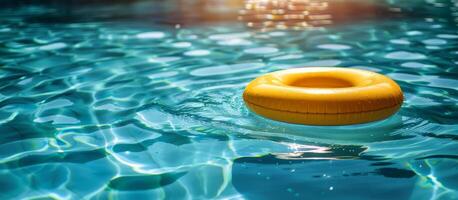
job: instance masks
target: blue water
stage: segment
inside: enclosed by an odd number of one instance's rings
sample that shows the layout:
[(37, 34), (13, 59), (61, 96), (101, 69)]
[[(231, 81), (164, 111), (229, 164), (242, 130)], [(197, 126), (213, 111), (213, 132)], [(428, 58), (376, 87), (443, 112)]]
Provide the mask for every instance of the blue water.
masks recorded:
[[(0, 199), (265, 199), (458, 199), (458, 31), (457, 27), (458, 5), (456, 1), (418, 1), (413, 6), (423, 8), (422, 15), (354, 22), (299, 30), (253, 29), (238, 21), (223, 21), (182, 26), (168, 25), (151, 19), (59, 21), (35, 20), (34, 15), (46, 16), (56, 11), (43, 6), (1, 10), (0, 23)], [(381, 73), (393, 78), (404, 90), (405, 102), (397, 114), (385, 120), (367, 124), (336, 127), (318, 127), (286, 124), (265, 119), (247, 111), (241, 96), (244, 88), (250, 80), (267, 72), (305, 66), (336, 66), (364, 69)], [(401, 0), (400, 5), (410, 7), (409, 3)]]

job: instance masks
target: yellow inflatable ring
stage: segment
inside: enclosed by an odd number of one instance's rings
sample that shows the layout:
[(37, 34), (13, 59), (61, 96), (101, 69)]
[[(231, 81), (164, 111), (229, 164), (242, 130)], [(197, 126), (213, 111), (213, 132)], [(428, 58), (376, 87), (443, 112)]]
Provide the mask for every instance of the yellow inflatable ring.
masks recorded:
[(365, 70), (331, 67), (309, 67), (284, 70), (267, 74), (257, 78), (248, 84), (243, 94), (243, 98), (248, 108), (259, 115), (275, 120), (291, 123), (313, 125), (342, 125), (364, 123), (378, 120), (386, 118), (395, 113), (401, 107), (403, 100), (403, 95), (400, 87), (391, 79), (383, 75)]

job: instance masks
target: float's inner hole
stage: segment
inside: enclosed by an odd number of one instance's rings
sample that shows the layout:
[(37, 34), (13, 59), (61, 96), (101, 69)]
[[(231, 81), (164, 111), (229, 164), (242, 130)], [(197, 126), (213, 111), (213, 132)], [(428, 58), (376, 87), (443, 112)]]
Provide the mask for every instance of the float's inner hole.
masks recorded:
[(355, 85), (351, 82), (340, 78), (328, 77), (305, 77), (307, 78), (302, 78), (289, 83), (289, 85), (299, 87), (320, 88), (339, 88), (352, 87)]

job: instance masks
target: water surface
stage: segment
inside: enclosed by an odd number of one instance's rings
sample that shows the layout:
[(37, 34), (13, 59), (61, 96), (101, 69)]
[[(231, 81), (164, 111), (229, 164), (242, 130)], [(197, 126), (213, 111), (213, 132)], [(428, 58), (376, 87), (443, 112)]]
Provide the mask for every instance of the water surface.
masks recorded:
[[(32, 13), (52, 12), (41, 7), (4, 11), (0, 23), (0, 182), (0, 199), (34, 199), (43, 198), (68, 199), (367, 199), (458, 199), (458, 79), (458, 56), (457, 1), (419, 1), (408, 6), (424, 8), (424, 15), (373, 21), (363, 20), (345, 24), (299, 30), (274, 30), (263, 31), (246, 27), (245, 23), (224, 21), (183, 27), (159, 23), (153, 20), (91, 20), (62, 22), (30, 21)], [(254, 78), (268, 72), (306, 66), (336, 66), (364, 69), (381, 73), (393, 78), (404, 90), (405, 102), (397, 114), (385, 120), (367, 124), (336, 127), (317, 127), (287, 124), (264, 119), (248, 111), (241, 97), (245, 85)], [(392, 2), (391, 6), (405, 6), (406, 2)]]

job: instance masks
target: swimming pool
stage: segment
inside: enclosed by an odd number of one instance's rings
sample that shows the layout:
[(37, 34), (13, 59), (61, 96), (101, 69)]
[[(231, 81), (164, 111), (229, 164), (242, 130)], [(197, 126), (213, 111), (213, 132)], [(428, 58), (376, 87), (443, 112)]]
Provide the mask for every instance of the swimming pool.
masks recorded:
[[(43, 198), (68, 199), (361, 199), (458, 199), (458, 193), (458, 31), (457, 27), (458, 1), (416, 1), (387, 1), (385, 6), (406, 16), (381, 19), (361, 20), (300, 30), (261, 30), (247, 27), (245, 22), (222, 20), (209, 23), (191, 23), (152, 16), (145, 18), (135, 16), (106, 18), (104, 14), (124, 9), (124, 5), (80, 9), (77, 17), (64, 15), (49, 5), (31, 5), (0, 10), (0, 199), (34, 199)], [(384, 74), (397, 81), (404, 91), (405, 101), (399, 113), (385, 120), (368, 124), (334, 127), (304, 126), (276, 122), (259, 117), (247, 110), (241, 96), (246, 84), (254, 78), (268, 72), (304, 66), (338, 66), (370, 70)], [(150, 8), (173, 12), (174, 7), (145, 2), (129, 7), (127, 12), (144, 12)]]

